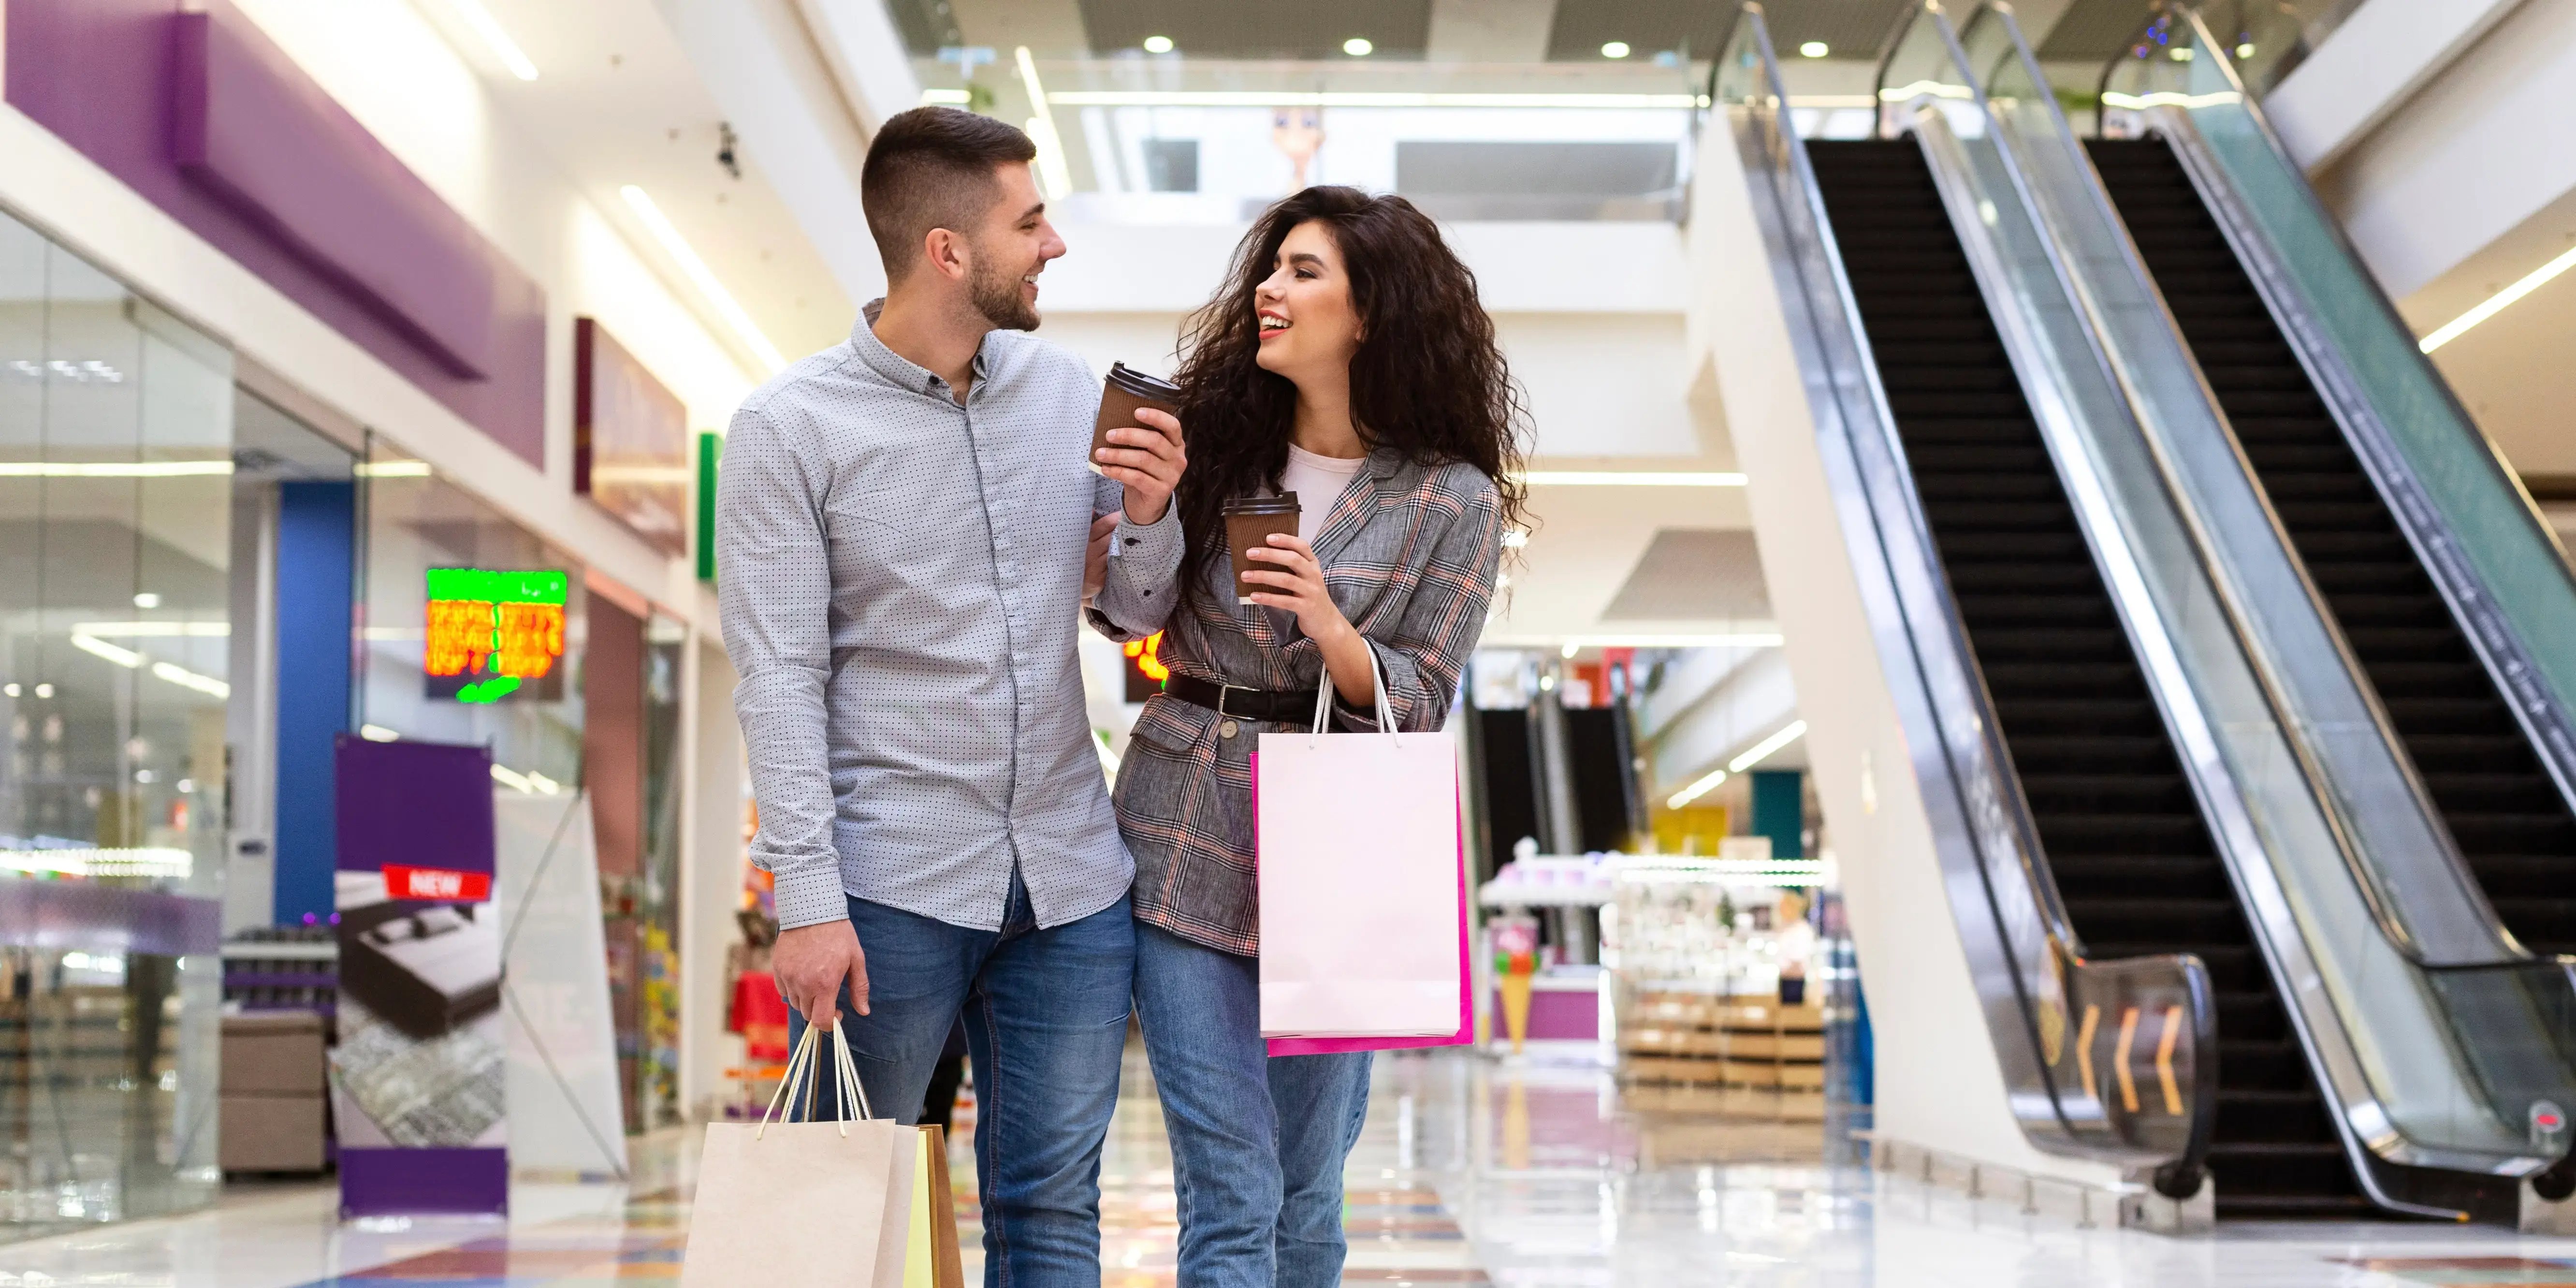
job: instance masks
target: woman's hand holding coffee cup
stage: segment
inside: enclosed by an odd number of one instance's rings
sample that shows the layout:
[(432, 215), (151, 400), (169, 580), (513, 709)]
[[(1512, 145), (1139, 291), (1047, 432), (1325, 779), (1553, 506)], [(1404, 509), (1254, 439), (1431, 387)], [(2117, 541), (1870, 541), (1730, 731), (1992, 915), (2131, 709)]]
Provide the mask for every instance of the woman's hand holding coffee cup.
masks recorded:
[(1341, 700), (1364, 709), (1375, 697), (1369, 644), (1343, 614), (1330, 595), (1320, 563), (1310, 544), (1293, 534), (1274, 532), (1266, 535), (1266, 545), (1244, 550), (1248, 561), (1267, 566), (1248, 569), (1239, 575), (1246, 587), (1271, 587), (1248, 595), (1252, 603), (1294, 613), (1302, 632), (1317, 643)]
[(1182, 426), (1176, 417), (1155, 408), (1139, 407), (1134, 414), (1140, 425), (1110, 429), (1105, 436), (1110, 445), (1094, 453), (1103, 474), (1124, 486), (1124, 509), (1130, 523), (1150, 525), (1161, 519), (1187, 465)]
[(1331, 598), (1319, 563), (1310, 544), (1293, 534), (1273, 533), (1266, 536), (1267, 546), (1246, 550), (1247, 559), (1269, 566), (1243, 572), (1241, 579), (1247, 586), (1276, 588), (1268, 590), (1255, 589), (1249, 597), (1253, 603), (1294, 613), (1304, 634), (1319, 640), (1330, 639), (1337, 630), (1348, 629), (1348, 624), (1337, 604)]

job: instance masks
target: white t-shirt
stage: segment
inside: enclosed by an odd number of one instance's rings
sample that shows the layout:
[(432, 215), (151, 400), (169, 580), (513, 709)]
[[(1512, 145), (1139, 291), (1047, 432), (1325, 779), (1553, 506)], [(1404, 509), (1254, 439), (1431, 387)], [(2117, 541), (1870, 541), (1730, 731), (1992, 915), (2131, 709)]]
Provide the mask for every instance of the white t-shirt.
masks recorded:
[(1281, 491), (1297, 494), (1300, 505), (1298, 535), (1311, 546), (1341, 494), (1366, 463), (1366, 457), (1345, 459), (1322, 456), (1290, 444), (1289, 459), (1282, 476)]

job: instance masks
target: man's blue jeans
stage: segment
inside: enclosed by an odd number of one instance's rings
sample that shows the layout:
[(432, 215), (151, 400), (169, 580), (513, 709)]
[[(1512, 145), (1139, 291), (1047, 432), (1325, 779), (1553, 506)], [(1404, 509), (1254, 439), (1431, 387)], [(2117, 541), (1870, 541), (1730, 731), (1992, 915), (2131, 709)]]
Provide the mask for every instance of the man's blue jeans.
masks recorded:
[(1340, 1283), (1345, 1254), (1343, 1168), (1366, 1116), (1371, 1056), (1366, 1053), (1269, 1058), (1259, 1033), (1259, 960), (1204, 947), (1142, 922), (1136, 924), (1136, 1004), (1172, 1147), (1181, 1231), (1177, 1282), (1190, 1288), (1329, 1288)]
[[(1053, 930), (1036, 928), (1024, 890), (1015, 876), (1001, 931), (972, 930), (852, 897), (848, 910), (868, 966), (871, 1015), (852, 1016), (846, 991), (841, 998), (842, 1022), (869, 1105), (879, 1115), (915, 1122), (949, 1029), (963, 1010), (978, 1104), (974, 1143), (982, 1195), (986, 1288), (1090, 1288), (1100, 1283), (1098, 1175), (1102, 1145), (1115, 1104), (1131, 998), (1134, 940), (1128, 900)], [(835, 1086), (827, 1076), (811, 1100), (821, 1117), (831, 1117)], [(804, 1035), (804, 1018), (791, 1015), (791, 1051)]]

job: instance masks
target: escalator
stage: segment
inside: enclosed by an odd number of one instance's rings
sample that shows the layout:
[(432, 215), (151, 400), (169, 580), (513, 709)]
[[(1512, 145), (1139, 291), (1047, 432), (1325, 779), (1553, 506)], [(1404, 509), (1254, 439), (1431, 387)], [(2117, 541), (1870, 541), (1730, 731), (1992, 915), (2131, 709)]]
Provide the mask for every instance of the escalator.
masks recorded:
[(2576, 953), (2576, 819), (2320, 393), (2166, 139), (2091, 139), (2086, 148), (2301, 559), (2373, 687), (2472, 873), (2508, 930), (2534, 953)]
[(2207, 966), (2217, 1014), (2217, 1111), (2208, 1156), (2221, 1216), (2353, 1216), (2367, 1209), (2195, 798), (1920, 148), (1913, 139), (1809, 143), (1805, 146), (1930, 535), (2069, 921), (2094, 957), (2192, 954)]

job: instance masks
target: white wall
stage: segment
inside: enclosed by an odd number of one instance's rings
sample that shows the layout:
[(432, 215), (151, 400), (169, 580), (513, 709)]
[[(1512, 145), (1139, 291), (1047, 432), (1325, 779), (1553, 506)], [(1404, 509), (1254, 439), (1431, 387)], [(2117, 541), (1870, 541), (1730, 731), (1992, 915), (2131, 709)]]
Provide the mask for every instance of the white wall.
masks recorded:
[[(2576, 84), (2576, 4), (2526, 3), (2504, 15), (2454, 59), (2316, 176), (2322, 193), (2390, 295), (2402, 298), (2424, 288), (2576, 187), (2576, 132), (2566, 128), (2567, 91)], [(2361, 61), (2336, 58), (2338, 44), (2372, 37), (2381, 26), (2347, 24), (2321, 45), (2316, 59), (2284, 82), (2279, 95), (2294, 121), (2323, 113), (2330, 74), (2365, 74)], [(2407, 0), (2373, 0), (2366, 14)], [(2301, 83), (2314, 67), (2317, 81)]]
[(2036, 1174), (2102, 1186), (2117, 1183), (2116, 1168), (2046, 1155), (2031, 1146), (2008, 1110), (2004, 1080), (1975, 994), (1892, 693), (1881, 669), (1816, 446), (1816, 434), (1731, 137), (1721, 125), (1704, 133), (1691, 237), (1697, 301), (1692, 334), (1705, 338), (1737, 452), (1751, 478), (1749, 498), (1765, 574), (1803, 716), (1813, 781), (1833, 836), (1876, 1040), (1876, 1128), (1882, 1136)]

